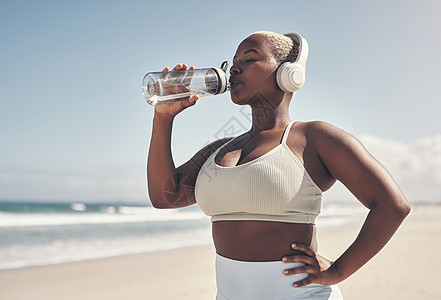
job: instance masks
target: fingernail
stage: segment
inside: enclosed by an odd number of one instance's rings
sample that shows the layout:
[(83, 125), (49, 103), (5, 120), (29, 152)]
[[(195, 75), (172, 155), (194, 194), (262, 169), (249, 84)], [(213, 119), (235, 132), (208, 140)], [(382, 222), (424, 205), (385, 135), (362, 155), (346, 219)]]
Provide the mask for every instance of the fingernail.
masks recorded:
[(283, 261), (287, 261), (287, 257), (283, 257), (282, 260)]
[(284, 270), (283, 272), (285, 275), (288, 274), (288, 270)]
[(296, 247), (296, 245), (297, 244), (293, 243), (291, 245), (292, 248)]
[(298, 285), (299, 284), (295, 283), (294, 282), (293, 287), (298, 287)]

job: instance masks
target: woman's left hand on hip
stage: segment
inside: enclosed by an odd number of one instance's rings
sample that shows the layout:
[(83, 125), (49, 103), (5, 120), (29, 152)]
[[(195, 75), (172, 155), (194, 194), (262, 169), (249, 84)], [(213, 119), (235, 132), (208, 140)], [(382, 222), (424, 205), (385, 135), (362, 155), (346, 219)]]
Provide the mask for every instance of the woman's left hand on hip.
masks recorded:
[(308, 277), (300, 281), (292, 283), (294, 287), (300, 287), (312, 283), (317, 283), (325, 285), (330, 285), (338, 283), (338, 273), (333, 264), (333, 262), (322, 256), (317, 253), (308, 246), (296, 243), (291, 244), (292, 249), (302, 252), (304, 254), (284, 256), (281, 260), (286, 263), (302, 263), (305, 265), (283, 271), (285, 275), (290, 275), (304, 273), (309, 273)]

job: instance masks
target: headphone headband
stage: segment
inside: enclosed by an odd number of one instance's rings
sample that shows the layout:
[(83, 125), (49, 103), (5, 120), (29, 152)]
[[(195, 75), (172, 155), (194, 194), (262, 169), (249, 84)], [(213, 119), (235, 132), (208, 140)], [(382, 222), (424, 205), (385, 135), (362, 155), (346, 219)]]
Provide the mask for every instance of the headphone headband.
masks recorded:
[(286, 33), (284, 35), (290, 38), (299, 45), (299, 52), (295, 62), (296, 63), (300, 64), (305, 70), (306, 68), (306, 62), (308, 57), (309, 51), (309, 46), (307, 41), (298, 33)]

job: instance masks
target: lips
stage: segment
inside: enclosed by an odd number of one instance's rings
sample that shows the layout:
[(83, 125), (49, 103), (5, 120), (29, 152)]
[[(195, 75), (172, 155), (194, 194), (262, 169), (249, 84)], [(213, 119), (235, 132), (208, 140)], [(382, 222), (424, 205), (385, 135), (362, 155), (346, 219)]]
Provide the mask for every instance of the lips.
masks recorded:
[(238, 85), (242, 83), (241, 81), (234, 77), (230, 77), (229, 82), (230, 86), (230, 90), (237, 86)]

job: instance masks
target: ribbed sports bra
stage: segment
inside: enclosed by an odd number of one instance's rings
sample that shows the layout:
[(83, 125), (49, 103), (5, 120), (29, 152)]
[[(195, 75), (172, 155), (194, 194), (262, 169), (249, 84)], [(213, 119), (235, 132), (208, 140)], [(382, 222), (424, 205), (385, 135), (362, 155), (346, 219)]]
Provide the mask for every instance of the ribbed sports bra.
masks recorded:
[(284, 132), (281, 144), (254, 160), (232, 167), (219, 166), (215, 161), (215, 157), (220, 150), (231, 142), (235, 137), (220, 147), (205, 161), (198, 174), (195, 185), (195, 195), (198, 205), (205, 214), (211, 217), (212, 222), (224, 220), (255, 220), (300, 223), (314, 223), (322, 208), (322, 191), (313, 181), (300, 161), (285, 143), (293, 122), (290, 122)]

